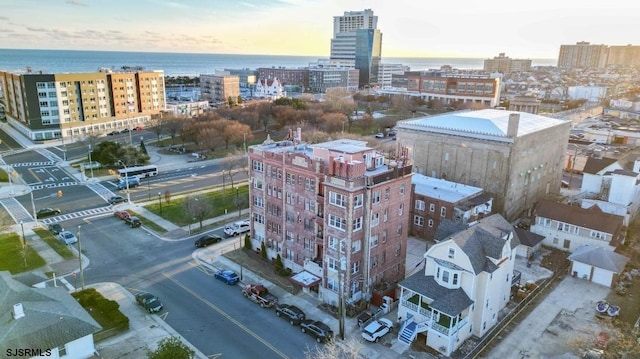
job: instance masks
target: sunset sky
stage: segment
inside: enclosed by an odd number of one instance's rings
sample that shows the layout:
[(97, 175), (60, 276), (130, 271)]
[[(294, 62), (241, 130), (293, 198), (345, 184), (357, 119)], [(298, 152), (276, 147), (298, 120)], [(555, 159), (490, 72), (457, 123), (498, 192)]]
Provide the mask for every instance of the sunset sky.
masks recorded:
[(378, 27), (383, 33), (383, 57), (456, 57), (489, 58), (504, 52), (511, 58), (557, 58), (560, 45), (586, 41), (596, 44), (617, 45), (640, 45), (640, 3), (633, 1), (572, 1), (544, 0), (528, 2), (499, 0), (478, 1), (474, 0), (443, 1), (401, 0), (156, 0), (0, 0), (0, 49), (58, 49), (205, 53), (296, 55), (328, 57), (334, 16), (342, 15), (346, 11), (372, 9), (378, 17)]

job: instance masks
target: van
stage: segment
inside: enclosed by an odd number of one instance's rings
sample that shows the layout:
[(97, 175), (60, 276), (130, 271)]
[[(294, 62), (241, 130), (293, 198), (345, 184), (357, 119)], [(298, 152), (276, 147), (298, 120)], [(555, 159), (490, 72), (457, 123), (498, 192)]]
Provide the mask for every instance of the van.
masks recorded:
[(133, 177), (128, 177), (128, 179), (122, 179), (118, 184), (117, 187), (118, 190), (122, 190), (127, 188), (127, 180), (128, 180), (128, 187), (130, 188), (134, 188), (140, 185), (140, 181), (139, 181), (138, 177), (132, 176)]
[(250, 229), (250, 224), (248, 220), (244, 221), (240, 221), (236, 222), (226, 225), (224, 229), (224, 233), (228, 236), (232, 236), (241, 234), (249, 231)]

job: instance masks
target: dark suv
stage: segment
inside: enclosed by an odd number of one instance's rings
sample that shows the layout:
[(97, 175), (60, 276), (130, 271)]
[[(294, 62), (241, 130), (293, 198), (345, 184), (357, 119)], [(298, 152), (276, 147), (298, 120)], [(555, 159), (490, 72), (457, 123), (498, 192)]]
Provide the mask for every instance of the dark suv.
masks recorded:
[(140, 227), (142, 224), (139, 218), (134, 216), (129, 217), (124, 219), (124, 223), (125, 223), (131, 227), (131, 228)]
[(318, 343), (325, 343), (331, 341), (333, 338), (333, 331), (325, 324), (319, 321), (309, 320), (306, 319), (301, 321), (300, 326), (302, 332), (307, 334), (315, 338)]
[(293, 305), (283, 304), (278, 304), (275, 309), (276, 316), (287, 319), (292, 326), (300, 324), (306, 317), (305, 313), (299, 308)]
[(208, 246), (208, 245), (216, 243), (221, 241), (222, 239), (223, 238), (217, 235), (213, 235), (209, 234), (201, 237), (195, 241), (195, 246), (199, 248)]

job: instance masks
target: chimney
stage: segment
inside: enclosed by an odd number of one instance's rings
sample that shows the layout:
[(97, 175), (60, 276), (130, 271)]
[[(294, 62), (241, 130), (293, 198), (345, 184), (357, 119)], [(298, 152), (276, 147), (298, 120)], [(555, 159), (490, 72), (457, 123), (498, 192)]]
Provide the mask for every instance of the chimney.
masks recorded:
[(509, 114), (508, 126), (507, 131), (507, 137), (512, 138), (518, 137), (517, 136), (518, 128), (519, 126), (520, 114), (516, 113), (511, 113), (513, 114)]
[(16, 320), (25, 316), (25, 314), (23, 308), (22, 303), (18, 303), (13, 305), (13, 316)]

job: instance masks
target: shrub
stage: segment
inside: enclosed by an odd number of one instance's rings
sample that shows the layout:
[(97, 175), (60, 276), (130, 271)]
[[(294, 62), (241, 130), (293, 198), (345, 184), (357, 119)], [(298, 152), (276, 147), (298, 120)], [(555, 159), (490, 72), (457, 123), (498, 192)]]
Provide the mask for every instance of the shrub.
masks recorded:
[(252, 248), (249, 234), (247, 233), (244, 238), (244, 248), (247, 250), (251, 250)]
[(264, 241), (261, 244), (261, 255), (263, 259), (267, 259), (266, 247)]

